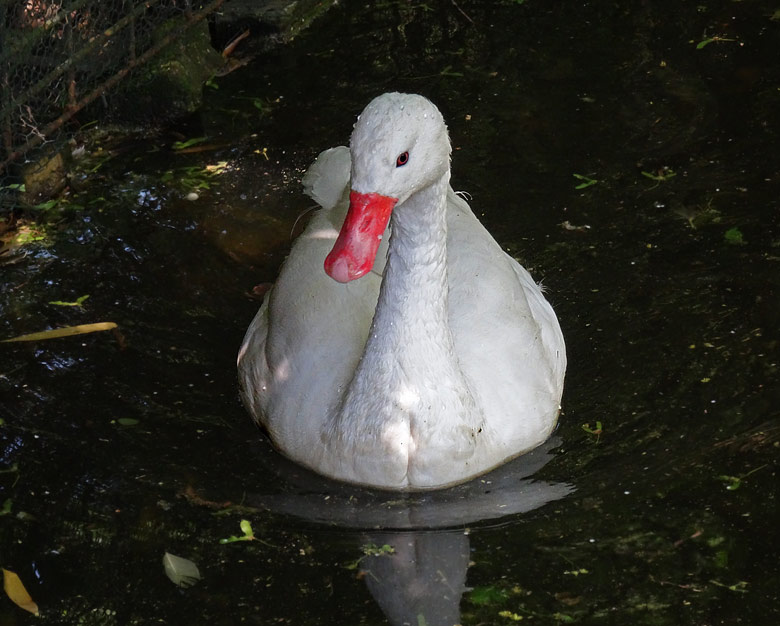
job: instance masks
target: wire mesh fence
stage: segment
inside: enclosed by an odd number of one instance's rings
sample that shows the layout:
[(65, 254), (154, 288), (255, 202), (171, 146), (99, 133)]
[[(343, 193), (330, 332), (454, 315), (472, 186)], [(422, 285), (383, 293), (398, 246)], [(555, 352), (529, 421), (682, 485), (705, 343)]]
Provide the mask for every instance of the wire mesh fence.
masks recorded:
[(91, 105), (105, 103), (105, 99), (130, 72), (156, 55), (190, 27), (216, 10), (225, 0), (199, 3), (188, 0), (0, 0), (0, 201), (0, 209), (24, 202), (25, 187), (21, 173), (24, 168), (37, 168), (41, 171), (57, 166), (52, 161), (69, 135), (74, 115)]

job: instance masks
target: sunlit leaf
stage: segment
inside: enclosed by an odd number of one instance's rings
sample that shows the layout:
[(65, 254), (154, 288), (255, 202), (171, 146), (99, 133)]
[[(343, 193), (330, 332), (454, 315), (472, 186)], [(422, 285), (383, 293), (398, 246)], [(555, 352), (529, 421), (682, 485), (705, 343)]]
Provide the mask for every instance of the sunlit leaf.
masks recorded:
[(234, 535), (227, 538), (220, 539), (220, 543), (223, 544), (231, 543), (239, 541), (252, 541), (256, 539), (253, 532), (250, 522), (243, 518), (240, 522), (240, 527), (243, 533), (243, 535), (239, 537)]
[(220, 161), (215, 164), (210, 164), (205, 166), (205, 170), (211, 174), (220, 174), (224, 173), (227, 169), (228, 165), (228, 161)]
[(189, 587), (195, 584), (201, 579), (201, 575), (196, 564), (192, 561), (166, 552), (163, 558), (163, 564), (166, 575), (175, 585), (182, 587)]
[(586, 423), (581, 426), (584, 431), (592, 435), (594, 435), (598, 438), (603, 432), (603, 427), (601, 422), (597, 420), (596, 423), (595, 428), (591, 428), (590, 423)]
[(567, 570), (563, 572), (566, 575), (571, 575), (576, 577), (577, 576), (590, 573), (588, 572), (586, 568), (580, 568), (576, 570)]
[(26, 225), (19, 228), (16, 235), (13, 240), (13, 243), (17, 245), (22, 245), (35, 242), (44, 241), (45, 239), (45, 234), (43, 230)]
[(250, 537), (254, 536), (251, 524), (248, 520), (242, 519), (240, 522), (240, 528), (246, 537)]
[(19, 607), (35, 615), (39, 615), (39, 610), (37, 605), (32, 599), (17, 574), (3, 568), (4, 588), (6, 595)]
[(119, 418), (115, 421), (119, 424), (123, 426), (134, 426), (139, 424), (139, 420), (134, 418)]
[(575, 173), (572, 175), (577, 179), (582, 181), (581, 183), (575, 186), (575, 190), (580, 190), (589, 187), (598, 183), (598, 180), (579, 174)]
[(18, 336), (13, 338), (0, 341), (1, 343), (15, 342), (44, 340), (72, 336), (113, 329), (117, 328), (117, 324), (113, 322), (101, 322), (89, 324), (71, 326), (54, 329)]
[(76, 306), (81, 307), (84, 301), (90, 297), (88, 294), (79, 297), (74, 301), (62, 301), (60, 300), (50, 301), (49, 304), (59, 306)]
[(703, 48), (709, 44), (715, 42), (733, 42), (738, 40), (732, 38), (728, 38), (717, 36), (706, 38), (701, 41), (696, 45), (696, 49), (699, 50)]

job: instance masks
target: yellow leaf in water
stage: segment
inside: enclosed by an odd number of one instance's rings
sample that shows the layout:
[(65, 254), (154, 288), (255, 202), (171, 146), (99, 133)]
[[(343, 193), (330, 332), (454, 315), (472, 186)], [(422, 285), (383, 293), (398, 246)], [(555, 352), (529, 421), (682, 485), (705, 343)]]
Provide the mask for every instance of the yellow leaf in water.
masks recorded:
[(10, 339), (2, 340), (3, 343), (14, 342), (43, 340), (64, 337), (72, 336), (100, 331), (110, 330), (116, 328), (117, 324), (113, 322), (101, 322), (96, 323), (65, 327), (54, 329), (18, 336)]
[(19, 578), (16, 573), (3, 568), (4, 588), (6, 594), (17, 606), (37, 616), (39, 612), (38, 606), (32, 599)]

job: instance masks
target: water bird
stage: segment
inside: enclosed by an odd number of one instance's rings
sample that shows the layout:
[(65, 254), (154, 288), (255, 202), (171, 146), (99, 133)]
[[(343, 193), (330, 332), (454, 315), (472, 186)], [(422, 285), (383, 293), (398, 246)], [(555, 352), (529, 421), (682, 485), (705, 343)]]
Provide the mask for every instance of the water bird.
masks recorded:
[(295, 241), (276, 282), (248, 328), (237, 359), (243, 403), (283, 454), (320, 474), (343, 481), (382, 489), (423, 491), (466, 482), (545, 442), (558, 420), (566, 363), (564, 340), (556, 315), (529, 272), (503, 250), (450, 185), (451, 146), (444, 119), (434, 104), (418, 94), (385, 93), (371, 101), (357, 118), (348, 147), (333, 148), (322, 152), (303, 177), (304, 191), (321, 206)]

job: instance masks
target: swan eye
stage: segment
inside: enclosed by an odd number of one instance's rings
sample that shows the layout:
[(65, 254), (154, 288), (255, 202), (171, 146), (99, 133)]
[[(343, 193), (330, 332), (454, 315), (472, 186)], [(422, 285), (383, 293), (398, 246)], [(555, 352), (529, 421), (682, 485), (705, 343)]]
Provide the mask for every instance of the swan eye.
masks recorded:
[(396, 167), (401, 167), (405, 165), (408, 161), (409, 159), (409, 155), (408, 151), (404, 152), (397, 157), (396, 163)]

